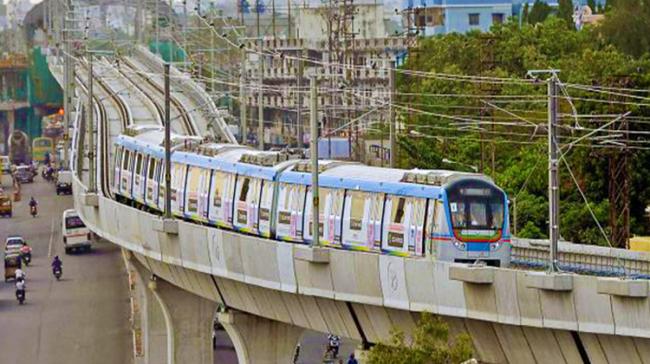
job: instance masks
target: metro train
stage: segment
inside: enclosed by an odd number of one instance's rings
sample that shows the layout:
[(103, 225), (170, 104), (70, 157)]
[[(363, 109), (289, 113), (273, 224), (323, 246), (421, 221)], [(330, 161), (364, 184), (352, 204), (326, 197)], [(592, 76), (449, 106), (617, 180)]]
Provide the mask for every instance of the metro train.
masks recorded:
[[(492, 266), (508, 266), (510, 258), (510, 238), (507, 196), (489, 177), (479, 174), (442, 170), (407, 170), (373, 167), (351, 162), (320, 160), (319, 165), (319, 243), (329, 247), (403, 256), (432, 257), (439, 260), (470, 263), (480, 261)], [(171, 208), (174, 216), (181, 219), (272, 239), (300, 244), (312, 243), (311, 165), (308, 160), (296, 158), (285, 152), (264, 152), (233, 144), (204, 143), (196, 137), (172, 135), (171, 174)], [(164, 163), (164, 130), (158, 126), (128, 132), (115, 138), (112, 189), (118, 201), (161, 213), (165, 204)]]

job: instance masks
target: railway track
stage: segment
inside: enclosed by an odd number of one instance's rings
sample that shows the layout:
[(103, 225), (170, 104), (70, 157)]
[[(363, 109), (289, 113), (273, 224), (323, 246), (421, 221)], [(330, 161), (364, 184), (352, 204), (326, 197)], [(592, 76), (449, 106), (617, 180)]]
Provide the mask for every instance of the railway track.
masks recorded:
[[(159, 113), (164, 126), (164, 109), (163, 102), (158, 101), (146, 91), (142, 85), (131, 78), (127, 73), (138, 74), (140, 79), (144, 80), (149, 87), (156, 91), (160, 95), (164, 98), (164, 89), (145, 75), (142, 75), (131, 61), (126, 58), (122, 58), (121, 63), (125, 65), (129, 68), (128, 72), (121, 68), (119, 70), (120, 74), (130, 82), (143, 93), (149, 97), (156, 106), (157, 112)], [(199, 134), (191, 120), (188, 112), (179, 100), (172, 96), (171, 95), (170, 100), (172, 107), (176, 109), (177, 113), (181, 120), (181, 123), (186, 134), (192, 136), (198, 136)]]
[[(99, 164), (102, 172), (99, 180), (101, 184), (101, 190), (103, 195), (113, 199), (114, 196), (110, 187), (110, 147), (109, 118), (106, 106), (101, 98), (100, 99), (95, 92), (93, 96), (94, 101), (95, 113), (97, 116), (96, 122), (98, 133), (98, 144), (100, 163)], [(99, 76), (93, 79), (113, 102), (115, 109), (118, 113), (121, 120), (122, 130), (124, 130), (132, 124), (132, 116), (124, 102)], [(77, 76), (77, 82), (83, 93), (87, 94), (88, 90), (81, 78)], [(83, 67), (88, 67), (85, 63)]]

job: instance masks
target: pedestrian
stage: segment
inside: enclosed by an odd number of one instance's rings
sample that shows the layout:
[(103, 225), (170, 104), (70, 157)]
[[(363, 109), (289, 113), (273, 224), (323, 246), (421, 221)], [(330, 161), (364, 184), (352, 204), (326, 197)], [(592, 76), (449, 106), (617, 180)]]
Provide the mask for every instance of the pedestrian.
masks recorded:
[(355, 357), (354, 353), (350, 354), (347, 364), (358, 364), (358, 362), (356, 358)]

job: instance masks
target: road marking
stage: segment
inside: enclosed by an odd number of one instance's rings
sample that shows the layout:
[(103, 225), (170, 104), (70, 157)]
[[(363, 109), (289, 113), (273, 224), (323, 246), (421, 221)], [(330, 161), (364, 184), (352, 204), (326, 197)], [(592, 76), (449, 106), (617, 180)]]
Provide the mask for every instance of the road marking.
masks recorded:
[(54, 234), (54, 224), (55, 220), (56, 219), (52, 218), (51, 223), (51, 230), (49, 242), (48, 251), (48, 258), (52, 256), (52, 250)]

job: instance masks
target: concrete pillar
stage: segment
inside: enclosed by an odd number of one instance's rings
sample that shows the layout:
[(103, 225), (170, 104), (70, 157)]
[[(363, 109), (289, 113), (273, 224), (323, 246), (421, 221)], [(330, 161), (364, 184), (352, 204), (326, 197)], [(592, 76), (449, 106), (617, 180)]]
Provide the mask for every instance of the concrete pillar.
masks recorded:
[(148, 270), (136, 259), (132, 258), (128, 260), (139, 274), (141, 285), (147, 284), (142, 295), (144, 303), (140, 303), (143, 314), (143, 335), (145, 358), (144, 363), (166, 363), (170, 364), (181, 363), (213, 364), (212, 334), (214, 317), (217, 307), (217, 303), (190, 293), (159, 278), (151, 279), (152, 273)]
[(224, 327), (231, 339), (237, 352), (238, 362), (242, 364), (292, 363), (296, 347), (303, 333), (303, 328), (259, 317), (238, 311), (228, 310), (230, 311), (218, 313), (217, 318)]

